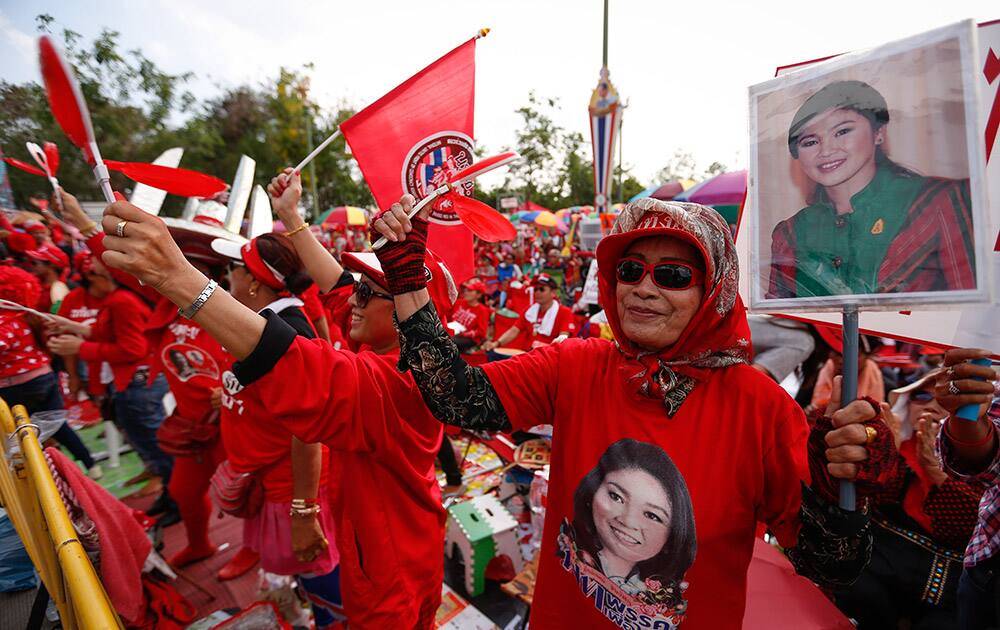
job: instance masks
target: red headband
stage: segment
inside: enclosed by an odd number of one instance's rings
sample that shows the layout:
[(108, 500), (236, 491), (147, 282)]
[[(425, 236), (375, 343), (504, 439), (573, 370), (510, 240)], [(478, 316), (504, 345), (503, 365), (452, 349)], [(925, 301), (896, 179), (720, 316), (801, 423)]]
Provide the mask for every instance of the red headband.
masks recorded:
[(248, 270), (253, 277), (265, 285), (277, 291), (281, 291), (286, 289), (283, 276), (272, 267), (265, 262), (260, 255), (257, 243), (257, 239), (253, 239), (241, 248), (241, 252), (242, 258)]

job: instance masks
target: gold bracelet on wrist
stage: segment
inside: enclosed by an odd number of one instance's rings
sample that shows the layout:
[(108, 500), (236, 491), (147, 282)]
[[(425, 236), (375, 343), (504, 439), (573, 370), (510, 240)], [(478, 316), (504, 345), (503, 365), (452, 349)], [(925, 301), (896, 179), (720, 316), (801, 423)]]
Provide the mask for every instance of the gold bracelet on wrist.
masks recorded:
[(290, 237), (307, 228), (311, 225), (307, 222), (303, 222), (301, 225), (290, 231), (283, 232), (286, 237)]

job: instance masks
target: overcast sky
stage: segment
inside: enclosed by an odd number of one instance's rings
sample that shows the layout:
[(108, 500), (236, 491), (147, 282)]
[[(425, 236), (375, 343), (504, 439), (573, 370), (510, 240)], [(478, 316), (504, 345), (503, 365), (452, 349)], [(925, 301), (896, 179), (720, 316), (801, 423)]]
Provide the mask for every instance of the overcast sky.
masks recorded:
[[(512, 143), (518, 123), (514, 110), (526, 102), (529, 90), (562, 100), (556, 122), (589, 138), (587, 104), (601, 66), (603, 3), (599, 0), (457, 0), (453, 2), (385, 0), (309, 2), (260, 2), (256, 0), (90, 0), (73, 2), (0, 0), (0, 77), (8, 81), (39, 80), (35, 52), (35, 14), (46, 13), (91, 40), (104, 26), (119, 30), (124, 48), (140, 47), (158, 66), (174, 74), (193, 70), (198, 77), (188, 86), (198, 98), (212, 97), (223, 87), (275, 77), (280, 66), (296, 68), (313, 61), (313, 95), (322, 106), (334, 107), (341, 98), (358, 108), (370, 102), (486, 25), (494, 31), (477, 46), (476, 140), (493, 150)], [(691, 151), (702, 167), (716, 160), (735, 168), (745, 167), (747, 156), (747, 86), (772, 78), (776, 66), (872, 46), (970, 17), (980, 21), (1000, 18), (999, 0), (842, 0), (820, 4), (798, 0), (720, 0), (669, 1), (610, 0), (609, 75), (629, 107), (623, 122), (624, 163), (646, 184), (677, 150)]]

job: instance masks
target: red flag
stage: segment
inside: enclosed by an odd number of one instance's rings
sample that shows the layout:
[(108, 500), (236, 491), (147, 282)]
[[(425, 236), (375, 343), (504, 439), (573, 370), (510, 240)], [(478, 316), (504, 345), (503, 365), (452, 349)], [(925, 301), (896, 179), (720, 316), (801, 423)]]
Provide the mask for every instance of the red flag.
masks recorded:
[[(434, 62), (340, 125), (343, 133), (380, 208), (388, 208), (407, 192), (419, 200), (435, 187), (446, 182), (450, 174), (466, 167), (474, 162), (475, 37)], [(475, 273), (471, 231), (462, 224), (453, 210), (442, 206), (431, 213), (428, 246), (444, 259), (456, 282), (461, 283)], [(470, 182), (458, 189), (471, 196), (474, 185)]]

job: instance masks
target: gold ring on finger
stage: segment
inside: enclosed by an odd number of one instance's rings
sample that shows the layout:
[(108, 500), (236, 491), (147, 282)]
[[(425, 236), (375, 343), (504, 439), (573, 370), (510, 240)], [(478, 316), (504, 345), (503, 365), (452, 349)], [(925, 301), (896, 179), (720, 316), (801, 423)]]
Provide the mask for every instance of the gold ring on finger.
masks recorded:
[(116, 225), (115, 232), (116, 236), (123, 239), (125, 235), (124, 232), (127, 222), (129, 221), (123, 220)]
[(878, 435), (878, 431), (874, 427), (865, 425), (866, 439), (866, 445), (872, 444), (876, 439)]

